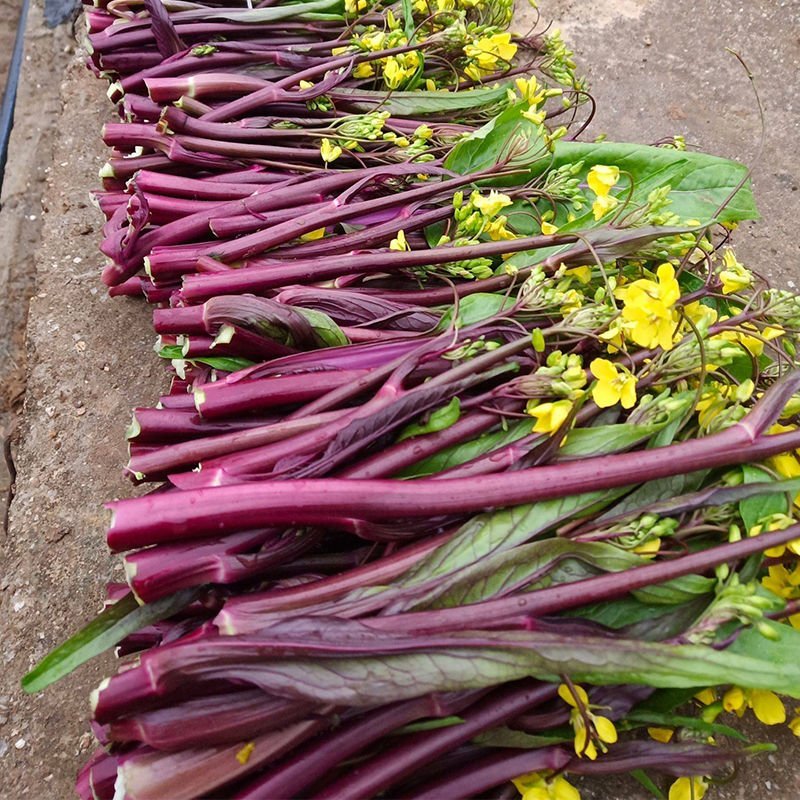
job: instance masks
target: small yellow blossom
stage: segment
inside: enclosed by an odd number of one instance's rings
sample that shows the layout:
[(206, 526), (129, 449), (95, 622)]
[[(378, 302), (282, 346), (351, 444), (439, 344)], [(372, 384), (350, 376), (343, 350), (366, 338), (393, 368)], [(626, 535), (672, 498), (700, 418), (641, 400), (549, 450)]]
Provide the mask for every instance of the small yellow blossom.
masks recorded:
[(517, 238), (515, 234), (506, 227), (507, 221), (507, 217), (501, 216), (485, 225), (484, 232), (489, 235), (490, 239), (494, 241), (508, 240), (512, 240)]
[(789, 727), (794, 735), (800, 737), (800, 707), (795, 707), (794, 710), (795, 717), (789, 722)]
[[(782, 563), (768, 567), (768, 575), (762, 578), (762, 586), (777, 596), (787, 600), (800, 600), (800, 564), (795, 564), (791, 571)], [(795, 629), (800, 630), (800, 612), (789, 616), (788, 621)]]
[(236, 754), (236, 760), (243, 765), (247, 764), (255, 748), (255, 742), (249, 742), (242, 747)]
[(366, 9), (368, 4), (366, 0), (345, 0), (345, 9), (346, 13), (351, 14), (357, 13)]
[(731, 687), (723, 697), (723, 705), (726, 711), (736, 713), (740, 718), (747, 708), (751, 708), (759, 721), (767, 725), (781, 724), (786, 721), (786, 712), (782, 701), (775, 693), (768, 690), (746, 690), (739, 687)]
[(661, 541), (659, 537), (654, 537), (633, 548), (634, 553), (645, 557), (652, 556), (658, 553), (661, 547)]
[[(561, 683), (558, 690), (559, 697), (571, 707), (570, 721), (575, 733), (574, 746), (576, 754), (580, 757), (585, 756), (594, 761), (597, 757), (597, 743), (603, 753), (607, 751), (606, 744), (614, 744), (617, 740), (617, 731), (612, 721), (606, 717), (597, 715), (591, 712), (587, 692), (581, 687), (576, 685), (571, 687)], [(587, 718), (591, 726), (591, 730), (586, 726)]]
[(703, 776), (695, 776), (691, 777), (683, 777), (679, 778), (670, 786), (668, 800), (702, 800), (706, 793), (708, 786), (708, 782)]
[(513, 780), (514, 785), (522, 796), (521, 800), (581, 800), (579, 790), (568, 782), (563, 775), (552, 775), (548, 772), (533, 772), (521, 776)]
[(508, 65), (515, 55), (518, 49), (517, 45), (511, 42), (511, 33), (505, 32), (482, 37), (465, 46), (464, 52), (471, 62), (465, 70), (466, 74), (475, 80), (480, 80), (482, 75), (492, 73), (500, 67)]
[(674, 730), (668, 728), (654, 727), (648, 727), (647, 731), (650, 737), (656, 741), (663, 743), (668, 743), (673, 738)]
[[(564, 273), (565, 276), (574, 276), (582, 285), (587, 285), (591, 282), (592, 276), (592, 270), (587, 266), (581, 266), (568, 269)], [(543, 232), (544, 230), (544, 223), (543, 225)]]
[(720, 271), (719, 276), (722, 283), (722, 290), (725, 295), (734, 293), (752, 285), (753, 279), (752, 275), (736, 258), (732, 249), (726, 248), (723, 254), (723, 263), (724, 269)]
[(515, 85), (520, 97), (528, 103), (531, 107), (535, 107), (541, 104), (544, 100), (546, 96), (544, 87), (539, 84), (535, 75), (527, 79), (522, 77), (515, 80)]
[(304, 242), (313, 241), (317, 240), (324, 237), (327, 230), (323, 227), (300, 236), (300, 240)]
[[(759, 524), (753, 526), (748, 533), (751, 537), (759, 535), (764, 532), (770, 532), (780, 530), (784, 530), (795, 524), (795, 519), (785, 514), (777, 513), (761, 520)], [(765, 555), (770, 558), (779, 558), (783, 556), (787, 550), (796, 555), (800, 555), (800, 539), (795, 539), (784, 545), (779, 545), (764, 551)]]
[(313, 82), (305, 80), (301, 80), (298, 85), (300, 89), (305, 90), (312, 88), (313, 88), (314, 84)]
[(547, 235), (555, 235), (558, 231), (558, 227), (555, 225), (546, 221), (542, 221), (541, 226), (541, 230), (542, 234)]
[(590, 189), (598, 196), (607, 196), (612, 188), (618, 183), (620, 176), (619, 168), (615, 166), (601, 165), (595, 165), (590, 170), (587, 176), (587, 183)]
[(717, 696), (716, 691), (712, 688), (706, 688), (696, 693), (693, 697), (703, 705), (711, 705), (717, 701)]
[(622, 316), (626, 332), (635, 343), (649, 349), (660, 347), (664, 350), (669, 350), (673, 347), (677, 316), (673, 308), (680, 295), (680, 290), (672, 264), (664, 263), (657, 268), (657, 281), (642, 279), (635, 281), (628, 285), (617, 288), (614, 295), (624, 303)]
[(536, 125), (540, 125), (546, 120), (546, 112), (543, 110), (537, 110), (533, 105), (526, 110), (522, 112), (522, 117)]
[(503, 208), (512, 205), (513, 202), (509, 196), (492, 189), (488, 196), (483, 196), (476, 192), (471, 195), (470, 202), (476, 208), (488, 219), (495, 217)]
[(619, 204), (618, 199), (611, 195), (610, 190), (619, 182), (620, 172), (617, 166), (596, 165), (590, 169), (587, 178), (587, 183), (596, 196), (592, 209), (595, 220), (599, 220)]
[(598, 221), (602, 218), (619, 204), (619, 200), (615, 197), (611, 195), (605, 196), (598, 196), (594, 201), (592, 205), (592, 210), (595, 221)]
[(342, 155), (343, 151), (339, 145), (334, 144), (331, 140), (324, 138), (321, 143), (320, 152), (322, 157), (326, 164), (334, 162)]
[(542, 403), (528, 408), (528, 414), (537, 420), (533, 428), (533, 433), (551, 433), (559, 429), (567, 419), (572, 411), (573, 405), (571, 401), (565, 399), (552, 402)]
[(370, 62), (363, 62), (358, 64), (357, 64), (353, 70), (353, 77), (360, 79), (363, 79), (371, 77), (375, 75), (375, 70), (374, 65)]
[(393, 251), (410, 251), (410, 247), (407, 241), (404, 231), (400, 230), (395, 238), (390, 242), (389, 249)]
[(636, 387), (637, 379), (627, 368), (617, 365), (606, 359), (596, 358), (590, 363), (590, 370), (597, 380), (592, 389), (592, 396), (595, 403), (601, 408), (609, 408), (620, 402), (623, 408), (630, 409), (636, 404)]

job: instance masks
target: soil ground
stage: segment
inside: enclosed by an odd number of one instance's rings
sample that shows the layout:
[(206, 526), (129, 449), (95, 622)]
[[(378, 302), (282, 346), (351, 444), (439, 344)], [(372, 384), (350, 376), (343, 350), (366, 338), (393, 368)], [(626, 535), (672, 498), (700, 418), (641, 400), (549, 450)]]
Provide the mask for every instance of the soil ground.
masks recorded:
[[(149, 349), (153, 340), (146, 307), (132, 300), (107, 300), (99, 281), (99, 215), (86, 201), (104, 157), (99, 128), (110, 113), (102, 85), (87, 73), (72, 50), (68, 27), (51, 33), (42, 27), (40, 9), (34, 6), (29, 20), (25, 67), (0, 220), (0, 301), (0, 342), (9, 346), (0, 404), (0, 438), (10, 427), (26, 380), (24, 409), (12, 450), (18, 478), (0, 559), (0, 657), (0, 799), (65, 800), (71, 796), (74, 773), (93, 745), (87, 724), (89, 691), (111, 667), (109, 661), (97, 661), (37, 697), (25, 697), (18, 688), (20, 675), (100, 607), (105, 583), (122, 576), (102, 543), (107, 518), (101, 502), (132, 491), (119, 473), (126, 457), (123, 433), (132, 406), (152, 403), (165, 379)], [(600, 112), (592, 128), (613, 138), (646, 142), (682, 132), (692, 146), (749, 162), (758, 150), (759, 118), (745, 74), (724, 47), (738, 48), (756, 75), (766, 111), (767, 131), (764, 153), (755, 168), (755, 187), (764, 220), (737, 233), (744, 261), (789, 288), (800, 282), (798, 239), (791, 235), (800, 202), (799, 98), (796, 76), (800, 55), (800, 7), (796, 0), (743, 3), (726, 0), (540, 0), (542, 17), (556, 20), (586, 66)], [(708, 793), (709, 800), (793, 800), (800, 795), (799, 742), (784, 730), (754, 731), (754, 739), (779, 743), (780, 752), (750, 761), (735, 780)], [(584, 786), (584, 796), (596, 800), (638, 800), (644, 796), (632, 782), (610, 781)], [(0, 70), (14, 36), (0, 24)], [(7, 482), (0, 458), (0, 512)], [(26, 325), (27, 299), (35, 288)], [(56, 86), (66, 66), (60, 97)], [(26, 350), (18, 349), (27, 329)]]

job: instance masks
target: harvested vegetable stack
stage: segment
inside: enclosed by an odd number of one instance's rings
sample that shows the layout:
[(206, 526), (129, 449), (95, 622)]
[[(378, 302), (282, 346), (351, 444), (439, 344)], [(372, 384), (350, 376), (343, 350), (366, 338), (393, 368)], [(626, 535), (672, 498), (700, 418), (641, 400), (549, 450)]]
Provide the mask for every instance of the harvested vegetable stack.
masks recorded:
[(108, 78), (121, 119), (103, 130), (111, 152), (96, 201), (105, 216), (103, 277), (112, 294), (142, 295), (153, 304), (159, 354), (171, 364), (173, 382), (156, 407), (135, 409), (128, 474), (154, 491), (114, 503), (108, 545), (124, 555), (128, 586), (111, 586), (107, 611), (25, 678), (26, 689), (39, 690), (112, 642), (136, 658), (98, 688), (92, 703), (99, 750), (78, 778), (82, 798), (508, 797), (512, 781), (527, 800), (578, 798), (566, 776), (630, 772), (660, 797), (658, 773), (673, 776), (670, 799), (701, 797), (711, 779), (751, 752), (719, 714), (752, 707), (764, 722), (785, 721), (781, 694), (800, 697), (797, 599), (800, 374), (796, 364), (800, 302), (743, 267), (728, 244), (729, 231), (756, 214), (744, 166), (685, 149), (680, 138), (650, 146), (585, 141), (592, 102), (559, 35), (508, 33), (512, 4), (473, 0), (263, 2), (256, 7), (146, 0), (87, 9), (89, 66)]

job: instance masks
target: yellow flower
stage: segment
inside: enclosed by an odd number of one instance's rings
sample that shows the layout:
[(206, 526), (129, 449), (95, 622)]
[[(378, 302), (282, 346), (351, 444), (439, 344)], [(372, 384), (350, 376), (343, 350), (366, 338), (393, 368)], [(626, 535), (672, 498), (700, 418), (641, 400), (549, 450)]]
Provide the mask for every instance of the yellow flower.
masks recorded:
[(618, 199), (610, 194), (605, 196), (598, 196), (594, 201), (592, 205), (592, 210), (595, 221), (599, 220), (616, 207), (619, 203)]
[(694, 698), (704, 705), (710, 705), (715, 702), (717, 699), (716, 691), (712, 688), (706, 688), (695, 694)]
[[(800, 716), (795, 716), (789, 723), (789, 727), (794, 735), (800, 737)], [(795, 715), (800, 714), (800, 707), (795, 707), (794, 711)]]
[(515, 83), (519, 96), (533, 107), (540, 105), (545, 100), (545, 90), (538, 82), (536, 75), (529, 78), (516, 78)]
[(522, 800), (581, 800), (579, 790), (570, 784), (562, 774), (553, 776), (546, 772), (533, 772), (520, 776), (512, 781), (514, 785), (522, 796)]
[(617, 365), (606, 359), (596, 358), (590, 363), (590, 370), (597, 380), (592, 389), (592, 396), (595, 403), (601, 408), (611, 407), (621, 402), (622, 407), (628, 409), (633, 407), (636, 402), (636, 386), (637, 380), (627, 368)]
[(470, 201), (474, 207), (478, 209), (485, 218), (490, 219), (494, 217), (504, 208), (513, 204), (513, 202), (509, 196), (492, 189), (486, 198), (475, 191), (471, 196)]
[(336, 160), (342, 155), (343, 151), (339, 145), (334, 144), (331, 140), (324, 138), (321, 143), (320, 152), (322, 157), (326, 164), (334, 162)]
[(668, 800), (702, 800), (706, 793), (708, 786), (707, 780), (701, 776), (695, 776), (691, 777), (683, 777), (679, 778), (670, 786)]
[[(564, 276), (574, 276), (581, 284), (586, 285), (590, 283), (592, 278), (592, 274), (591, 269), (587, 266), (581, 266), (568, 269), (564, 272)], [(543, 222), (542, 229), (544, 233), (544, 224)]]
[(673, 343), (677, 317), (672, 308), (680, 296), (680, 289), (672, 265), (664, 262), (657, 268), (657, 281), (641, 279), (619, 288), (615, 291), (615, 296), (624, 302), (622, 317), (626, 331), (634, 343), (649, 349), (660, 347), (664, 350), (671, 350)]
[(485, 227), (485, 231), (493, 241), (508, 240), (512, 240), (517, 238), (513, 232), (507, 229), (506, 225), (508, 217), (502, 216), (490, 222)]
[(314, 241), (324, 237), (326, 230), (324, 227), (299, 236), (302, 242)]
[(551, 433), (559, 429), (568, 418), (572, 410), (573, 405), (571, 401), (565, 399), (552, 402), (543, 403), (533, 406), (529, 406), (527, 410), (528, 414), (537, 420), (533, 428), (533, 433)]
[(536, 125), (540, 125), (546, 120), (546, 112), (543, 110), (537, 111), (535, 107), (531, 105), (526, 111), (522, 112), (522, 116), (529, 121)]
[(481, 74), (494, 72), (498, 67), (498, 61), (507, 66), (518, 50), (518, 46), (511, 42), (511, 33), (505, 32), (482, 37), (465, 46), (464, 53), (472, 62), (465, 71), (473, 78), (479, 79)]
[(353, 76), (356, 78), (362, 79), (371, 77), (375, 75), (375, 70), (373, 64), (369, 62), (364, 62), (357, 64), (353, 71)]
[(255, 748), (255, 742), (249, 742), (242, 747), (236, 754), (236, 758), (239, 763), (243, 765), (247, 764)]
[[(780, 530), (784, 530), (795, 524), (795, 520), (786, 514), (776, 513), (762, 520), (756, 525), (749, 530), (748, 535), (752, 537), (757, 536), (766, 531), (770, 532)], [(764, 551), (766, 556), (772, 558), (780, 558), (788, 550), (796, 555), (800, 555), (800, 539), (795, 539), (784, 545), (779, 545)]]
[[(606, 717), (596, 715), (591, 712), (587, 693), (583, 688), (577, 685), (570, 687), (565, 684), (560, 684), (558, 691), (559, 697), (572, 707), (570, 715), (570, 721), (575, 733), (574, 746), (576, 754), (580, 757), (585, 756), (594, 761), (597, 757), (597, 741), (603, 753), (607, 751), (605, 744), (614, 744), (617, 740), (617, 731), (612, 721)], [(591, 727), (587, 727), (587, 718)]]
[[(762, 578), (762, 586), (777, 596), (787, 600), (795, 600), (800, 599), (800, 564), (796, 564), (791, 572), (785, 565), (779, 564), (768, 567), (768, 575)], [(800, 630), (800, 612), (789, 616), (788, 620), (794, 629)]]
[(587, 178), (587, 183), (590, 189), (599, 197), (607, 197), (611, 189), (618, 183), (620, 175), (619, 167), (614, 166), (600, 165), (596, 165), (590, 169)]
[(683, 309), (686, 316), (690, 319), (692, 323), (702, 331), (705, 331), (718, 320), (718, 314), (716, 310), (698, 301), (684, 305)]
[(407, 241), (404, 231), (400, 230), (395, 238), (390, 242), (389, 249), (393, 251), (410, 251), (410, 247)]
[(727, 295), (748, 287), (752, 285), (753, 279), (752, 275), (736, 258), (732, 249), (726, 248), (723, 254), (723, 264), (725, 268), (718, 274), (722, 282), (722, 288), (723, 294)]
[(364, 10), (368, 6), (367, 0), (345, 0), (345, 9), (346, 13), (350, 14), (354, 14)]
[(541, 230), (542, 234), (547, 235), (555, 235), (558, 231), (558, 227), (555, 225), (546, 221), (542, 221), (541, 226)]
[(782, 701), (775, 693), (768, 690), (746, 690), (739, 687), (733, 687), (724, 694), (723, 705), (726, 711), (736, 713), (740, 718), (747, 708), (751, 708), (759, 721), (767, 725), (782, 724), (786, 719), (786, 712)]
[(662, 743), (668, 743), (672, 738), (674, 734), (673, 730), (668, 728), (652, 727), (648, 727), (647, 731), (651, 738)]

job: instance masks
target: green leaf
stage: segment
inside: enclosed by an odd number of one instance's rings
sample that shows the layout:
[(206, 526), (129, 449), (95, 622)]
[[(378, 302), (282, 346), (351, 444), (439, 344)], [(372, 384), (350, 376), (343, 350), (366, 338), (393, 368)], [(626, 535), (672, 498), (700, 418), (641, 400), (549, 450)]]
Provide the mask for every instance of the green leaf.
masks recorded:
[(507, 508), (479, 515), (462, 526), (453, 538), (433, 552), (403, 578), (395, 582), (396, 587), (418, 586), (441, 578), (489, 557), (493, 553), (511, 549), (547, 532), (564, 522), (587, 514), (610, 503), (623, 489), (588, 493), (543, 501), (534, 504)]
[[(388, 98), (386, 92), (349, 89), (339, 86), (331, 93), (335, 96), (344, 98), (352, 110), (366, 113), (378, 107), (396, 117), (417, 118), (432, 114), (445, 114), (457, 122), (459, 113), (473, 111), (505, 101), (510, 83), (492, 88), (484, 88), (455, 92), (403, 91), (395, 91)], [(352, 95), (357, 99), (347, 100), (348, 95)]]
[[(514, 306), (517, 302), (507, 295), (488, 293), (476, 293), (459, 300), (458, 310), (457, 327), (462, 328), (482, 321), (497, 315), (503, 310)], [(450, 305), (437, 326), (437, 331), (446, 330), (451, 324), (454, 311), (454, 307)]]
[(623, 451), (642, 443), (664, 427), (665, 423), (648, 425), (622, 424), (605, 425), (591, 428), (578, 428), (570, 431), (564, 443), (558, 452), (558, 460), (562, 461), (566, 457), (586, 457)]
[(723, 724), (705, 722), (700, 718), (659, 712), (634, 709), (626, 715), (626, 722), (638, 723), (662, 727), (677, 727), (689, 729), (702, 733), (707, 736), (720, 735), (746, 742), (748, 738), (734, 729)]
[(161, 348), (158, 353), (160, 357), (167, 359), (184, 361), (203, 364), (219, 371), (233, 372), (253, 366), (255, 362), (245, 358), (229, 356), (220, 356), (196, 357), (186, 358), (183, 354), (183, 348), (179, 345), (170, 345)]
[(574, 735), (566, 731), (561, 735), (556, 734), (546, 735), (535, 735), (505, 727), (499, 727), (484, 732), (473, 738), (472, 742), (480, 746), (519, 749), (535, 749), (574, 741)]
[[(678, 688), (730, 684), (800, 697), (800, 651), (792, 646), (790, 658), (771, 642), (753, 654), (733, 650), (719, 651), (704, 645), (677, 645), (571, 634), (567, 636), (537, 631), (471, 631), (430, 636), (388, 636), (386, 649), (368, 627), (351, 625), (355, 645), (349, 656), (344, 653), (348, 635), (344, 627), (336, 632), (336, 640), (324, 646), (316, 629), (286, 638), (273, 628), (271, 632), (281, 653), (292, 652), (292, 657), (268, 658), (248, 673), (248, 680), (266, 692), (314, 702), (366, 706), (423, 696), (431, 692), (456, 691), (492, 686), (527, 677), (558, 683), (566, 673), (573, 681), (598, 685), (634, 684), (659, 688)], [(213, 648), (202, 652), (203, 666), (212, 675), (228, 657), (224, 650), (215, 657)], [(405, 639), (407, 650), (397, 650)], [(290, 642), (291, 650), (282, 649)]]
[(641, 509), (642, 512), (650, 506), (662, 501), (668, 500), (685, 493), (694, 491), (699, 488), (709, 471), (699, 471), (691, 473), (664, 478), (657, 481), (648, 481), (637, 488), (599, 518), (601, 521)]
[(648, 620), (654, 620), (672, 613), (674, 608), (663, 604), (649, 603), (644, 602), (632, 596), (628, 596), (615, 600), (602, 602), (567, 611), (564, 616), (576, 617), (597, 623), (613, 629), (621, 629)]
[[(771, 492), (744, 499), (739, 504), (739, 511), (747, 531), (773, 514), (788, 513), (788, 503), (786, 494)], [(773, 475), (763, 469), (749, 464), (742, 467), (743, 480), (745, 484), (754, 483), (768, 483), (774, 481)]]
[(447, 405), (436, 410), (431, 413), (427, 422), (421, 424), (415, 423), (408, 426), (400, 433), (397, 439), (398, 442), (408, 438), (438, 432), (446, 429), (457, 423), (461, 415), (460, 398), (454, 397)]
[(391, 736), (401, 735), (455, 726), (464, 722), (463, 718), (456, 716), (444, 717), (446, 718), (424, 720), (416, 723), (412, 723), (390, 733)]
[[(524, 117), (522, 113), (528, 109), (525, 103), (510, 107), (454, 146), (445, 160), (444, 167), (464, 175), (486, 171), (502, 163), (511, 162), (515, 165), (523, 162), (528, 170), (541, 161), (543, 171), (545, 163), (549, 163), (551, 155), (542, 136), (540, 127)], [(493, 179), (493, 185), (516, 185), (526, 183), (531, 177), (530, 172), (522, 169), (519, 174), (501, 179)]]
[(508, 428), (483, 434), (475, 439), (449, 447), (406, 468), (396, 475), (401, 478), (414, 478), (438, 473), (472, 460), (486, 453), (512, 443), (531, 433), (532, 424), (529, 420), (510, 424)]
[[(589, 171), (595, 165), (617, 166), (624, 174), (614, 191), (621, 201), (626, 201), (632, 177), (633, 188), (627, 208), (631, 210), (644, 205), (650, 192), (657, 188), (669, 185), (671, 204), (668, 209), (684, 220), (696, 219), (705, 224), (715, 219), (721, 222), (735, 222), (759, 218), (749, 181), (739, 190), (725, 209), (719, 212), (719, 207), (747, 173), (747, 167), (736, 162), (706, 154), (634, 144), (606, 142), (590, 143), (559, 140), (555, 144), (552, 161), (535, 163), (533, 171), (538, 173), (581, 162), (581, 169), (577, 177), (584, 182)], [(595, 220), (589, 206), (572, 220), (559, 225), (559, 234), (604, 227), (608, 219)], [(530, 228), (530, 216), (514, 215), (510, 217), (512, 228), (523, 235), (537, 233), (539, 228)], [(512, 266), (524, 266), (530, 264), (531, 252), (513, 255), (506, 263)], [(535, 251), (537, 261), (566, 249), (567, 244)]]
[(658, 800), (667, 800), (666, 796), (663, 793), (644, 770), (638, 769), (630, 771), (630, 775), (638, 782)]
[(680, 603), (690, 601), (700, 596), (710, 593), (716, 585), (716, 579), (695, 575), (686, 575), (666, 582), (646, 587), (632, 592), (633, 596), (643, 602), (658, 604), (674, 605)]
[(642, 558), (610, 544), (577, 542), (561, 538), (552, 538), (488, 555), (458, 571), (449, 578), (439, 578), (428, 592), (404, 608), (414, 610), (454, 607), (476, 603), (522, 590), (527, 591), (582, 579), (603, 572), (620, 572), (646, 563)]
[(173, 615), (184, 608), (196, 598), (199, 590), (187, 589), (149, 604), (139, 605), (131, 592), (103, 611), (80, 631), (51, 652), (22, 679), (22, 688), (29, 693), (36, 693), (69, 674), (82, 664), (120, 642), (129, 635), (149, 625)]
[(192, 20), (198, 21), (221, 20), (242, 24), (265, 24), (289, 19), (305, 21), (334, 19), (342, 20), (344, 16), (344, 0), (310, 0), (306, 2), (291, 3), (258, 8), (223, 8), (204, 7), (196, 11), (183, 12), (181, 19), (185, 21)]
[[(759, 627), (770, 628), (772, 638), (766, 638), (754, 627), (745, 628), (734, 642), (725, 652), (732, 655), (743, 656), (774, 664), (777, 674), (800, 668), (800, 632), (791, 626), (770, 620), (760, 620)], [(776, 680), (776, 686), (758, 687), (752, 686), (742, 681), (732, 681), (738, 685), (748, 688), (770, 688), (777, 693), (783, 692)], [(789, 691), (784, 692), (794, 697), (799, 696)]]
[(351, 343), (339, 326), (334, 322), (332, 318), (323, 312), (313, 309), (297, 306), (292, 309), (306, 318), (312, 327), (316, 340), (320, 347), (332, 347), (345, 346)]
[[(697, 219), (704, 222), (716, 219), (722, 222), (736, 222), (758, 218), (758, 213), (749, 183), (739, 190), (725, 209), (718, 213), (719, 207), (747, 173), (747, 167), (734, 161), (699, 152), (692, 152), (637, 144), (608, 142), (596, 143), (559, 140), (556, 144), (552, 166), (553, 170), (563, 165), (584, 162), (579, 176), (584, 180), (590, 169), (596, 165), (618, 166), (621, 172), (628, 172), (633, 178), (632, 207), (643, 204), (652, 190), (667, 185), (671, 186), (669, 210), (683, 219)], [(570, 230), (587, 226), (594, 219), (590, 210), (569, 224)], [(618, 186), (622, 198), (626, 197), (627, 178), (623, 175)]]

